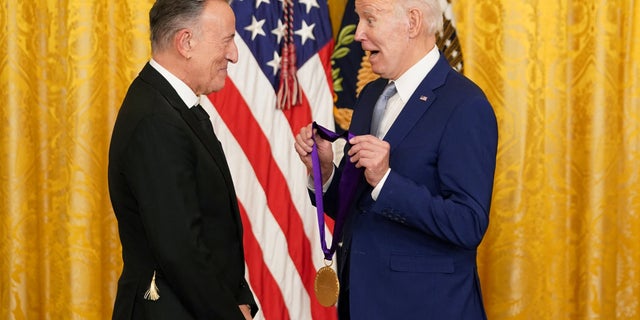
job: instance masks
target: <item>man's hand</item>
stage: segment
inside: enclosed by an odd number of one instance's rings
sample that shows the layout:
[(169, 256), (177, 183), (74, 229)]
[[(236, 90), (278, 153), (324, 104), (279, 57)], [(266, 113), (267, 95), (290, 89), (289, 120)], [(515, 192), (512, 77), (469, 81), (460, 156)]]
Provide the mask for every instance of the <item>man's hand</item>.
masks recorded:
[(310, 175), (313, 175), (312, 168), (312, 161), (311, 154), (314, 142), (312, 138), (312, 134), (316, 134), (315, 138), (317, 145), (321, 169), (323, 175), (322, 180), (323, 185), (329, 178), (333, 171), (333, 151), (331, 142), (325, 140), (315, 133), (312, 128), (312, 124), (310, 124), (300, 129), (300, 131), (297, 136), (296, 134), (294, 147), (300, 158), (305, 165)]
[(352, 145), (348, 152), (352, 163), (358, 168), (363, 167), (365, 168), (364, 173), (366, 179), (369, 184), (374, 187), (377, 185), (384, 176), (389, 168), (389, 164), (390, 144), (387, 142), (372, 135), (361, 135), (353, 138), (348, 142)]
[(239, 305), (239, 307), (242, 313), (246, 320), (251, 320), (252, 318), (251, 313), (251, 309), (250, 305), (246, 304), (244, 305)]

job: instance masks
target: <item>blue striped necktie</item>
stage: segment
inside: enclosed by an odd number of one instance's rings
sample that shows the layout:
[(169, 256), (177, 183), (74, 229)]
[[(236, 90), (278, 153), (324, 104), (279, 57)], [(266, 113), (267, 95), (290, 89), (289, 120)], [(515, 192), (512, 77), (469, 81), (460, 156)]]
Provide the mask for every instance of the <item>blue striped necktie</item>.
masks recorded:
[(389, 99), (392, 96), (397, 92), (394, 81), (387, 84), (377, 101), (374, 108), (373, 113), (371, 124), (371, 128), (370, 133), (377, 136), (379, 132), (381, 122)]

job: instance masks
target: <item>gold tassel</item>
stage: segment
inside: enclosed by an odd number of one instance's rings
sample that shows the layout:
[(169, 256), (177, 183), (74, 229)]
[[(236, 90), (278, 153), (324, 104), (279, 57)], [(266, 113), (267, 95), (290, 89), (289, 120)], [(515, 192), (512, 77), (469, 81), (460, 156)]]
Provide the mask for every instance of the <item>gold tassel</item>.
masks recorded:
[(159, 298), (159, 290), (155, 282), (156, 273), (155, 269), (153, 275), (149, 289), (145, 292), (144, 297), (144, 299), (153, 301), (157, 301)]

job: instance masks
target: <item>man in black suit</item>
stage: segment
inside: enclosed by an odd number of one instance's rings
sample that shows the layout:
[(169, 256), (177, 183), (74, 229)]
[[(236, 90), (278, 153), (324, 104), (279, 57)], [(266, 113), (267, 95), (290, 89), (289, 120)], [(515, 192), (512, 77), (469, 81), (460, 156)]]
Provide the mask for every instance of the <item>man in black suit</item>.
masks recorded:
[(225, 82), (228, 62), (237, 62), (238, 54), (234, 41), (235, 17), (227, 2), (220, 0), (157, 0), (150, 12), (152, 58), (132, 83), (120, 109), (112, 136), (109, 158), (109, 187), (112, 204), (118, 221), (124, 266), (119, 282), (113, 315), (114, 319), (250, 319), (258, 309), (244, 276), (245, 272), (241, 221), (234, 187), (222, 148), (214, 133), (207, 113), (199, 104), (199, 96), (220, 90)]

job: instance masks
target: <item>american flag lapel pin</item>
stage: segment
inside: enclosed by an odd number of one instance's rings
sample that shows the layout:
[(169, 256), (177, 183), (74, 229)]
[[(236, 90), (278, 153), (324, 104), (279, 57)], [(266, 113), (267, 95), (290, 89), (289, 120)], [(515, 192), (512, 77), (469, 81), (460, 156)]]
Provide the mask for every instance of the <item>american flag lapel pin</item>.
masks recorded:
[(427, 101), (428, 97), (423, 95), (421, 95), (419, 99), (424, 102)]

